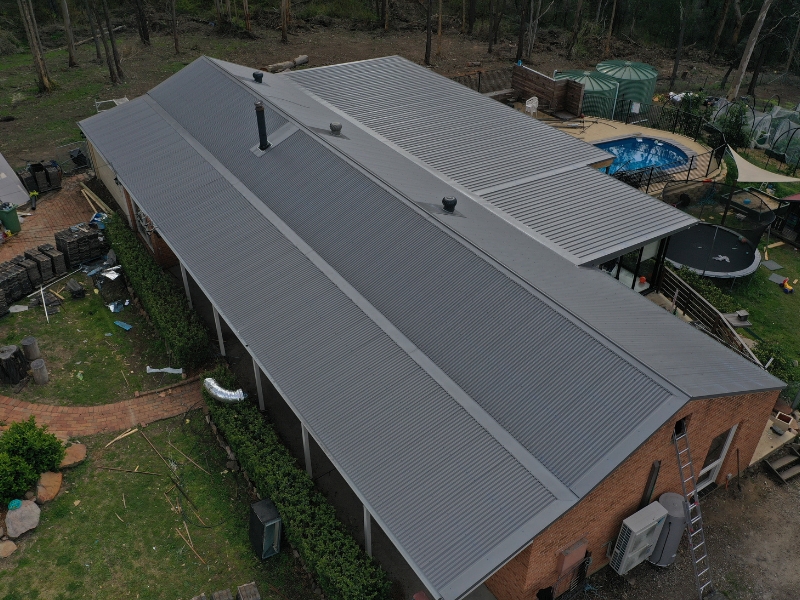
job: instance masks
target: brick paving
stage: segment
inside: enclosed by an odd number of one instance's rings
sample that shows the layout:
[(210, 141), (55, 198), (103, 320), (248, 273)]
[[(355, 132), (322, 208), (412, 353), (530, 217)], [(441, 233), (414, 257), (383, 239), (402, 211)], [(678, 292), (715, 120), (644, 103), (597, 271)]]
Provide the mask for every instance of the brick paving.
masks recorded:
[(174, 385), (143, 393), (132, 399), (112, 404), (96, 406), (57, 406), (31, 403), (0, 395), (0, 420), (7, 424), (25, 420), (34, 414), (37, 424), (47, 424), (50, 431), (62, 439), (104, 433), (119, 431), (179, 415), (193, 408), (205, 408), (201, 391), (200, 377), (198, 376)]
[(47, 243), (55, 245), (54, 233), (81, 222), (88, 222), (94, 214), (85, 198), (81, 193), (79, 183), (89, 178), (85, 173), (72, 177), (63, 179), (61, 190), (44, 194), (39, 199), (36, 212), (26, 209), (17, 209), (21, 213), (31, 213), (31, 217), (22, 217), (21, 231), (0, 245), (0, 262), (7, 261), (29, 249)]

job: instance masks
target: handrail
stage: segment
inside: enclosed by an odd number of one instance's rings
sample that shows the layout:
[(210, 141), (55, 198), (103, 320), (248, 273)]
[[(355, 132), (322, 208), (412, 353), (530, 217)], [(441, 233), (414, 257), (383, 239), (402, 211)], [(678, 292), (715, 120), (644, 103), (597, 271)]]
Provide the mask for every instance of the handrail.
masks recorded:
[(670, 269), (664, 268), (657, 289), (669, 298), (674, 298), (674, 305), (702, 326), (697, 328), (758, 366), (763, 366), (724, 316), (699, 293)]

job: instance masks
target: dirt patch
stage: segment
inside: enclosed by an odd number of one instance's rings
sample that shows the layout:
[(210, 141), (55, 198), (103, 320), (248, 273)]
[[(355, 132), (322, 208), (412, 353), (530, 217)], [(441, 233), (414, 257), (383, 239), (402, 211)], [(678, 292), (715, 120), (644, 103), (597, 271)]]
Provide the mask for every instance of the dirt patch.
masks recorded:
[[(797, 543), (800, 525), (795, 517), (800, 485), (800, 478), (786, 485), (778, 484), (758, 467), (755, 473), (743, 476), (741, 493), (734, 484), (728, 489), (718, 489), (701, 501), (714, 584), (723, 597), (732, 600), (788, 600), (796, 597), (800, 582), (800, 573), (797, 569)], [(599, 589), (599, 598), (632, 600), (666, 600), (697, 598), (688, 550), (684, 537), (675, 565), (664, 569), (644, 563), (622, 578), (607, 568), (591, 578), (591, 584)]]

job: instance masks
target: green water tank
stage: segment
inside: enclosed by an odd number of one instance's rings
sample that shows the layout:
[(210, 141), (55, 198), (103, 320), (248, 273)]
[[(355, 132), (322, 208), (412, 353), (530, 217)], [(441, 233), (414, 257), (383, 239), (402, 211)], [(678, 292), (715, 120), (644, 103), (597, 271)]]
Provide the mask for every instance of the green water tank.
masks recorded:
[(618, 82), (613, 78), (596, 71), (573, 70), (557, 71), (553, 79), (559, 80), (568, 79), (584, 84), (584, 94), (582, 111), (585, 115), (611, 119), (614, 114), (614, 108), (619, 86)]
[(646, 104), (652, 104), (658, 73), (655, 68), (644, 63), (618, 60), (608, 60), (600, 63), (595, 67), (597, 71), (614, 79), (619, 83), (619, 100), (631, 101)]

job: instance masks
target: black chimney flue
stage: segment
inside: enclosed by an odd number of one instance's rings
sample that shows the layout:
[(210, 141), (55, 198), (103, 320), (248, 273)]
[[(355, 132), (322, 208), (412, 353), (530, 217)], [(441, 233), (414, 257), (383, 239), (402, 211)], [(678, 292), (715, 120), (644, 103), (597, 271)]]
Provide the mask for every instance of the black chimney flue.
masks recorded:
[(253, 76), (254, 81), (257, 83), (262, 83), (263, 81), (263, 73), (261, 72), (253, 72), (252, 76)]
[(255, 103), (255, 107), (257, 119), (259, 138), (259, 150), (264, 151), (271, 146), (267, 138), (264, 109), (263, 103), (259, 101)]
[(452, 213), (454, 212), (456, 207), (457, 201), (455, 197), (444, 197), (442, 200), (443, 209), (445, 212)]

